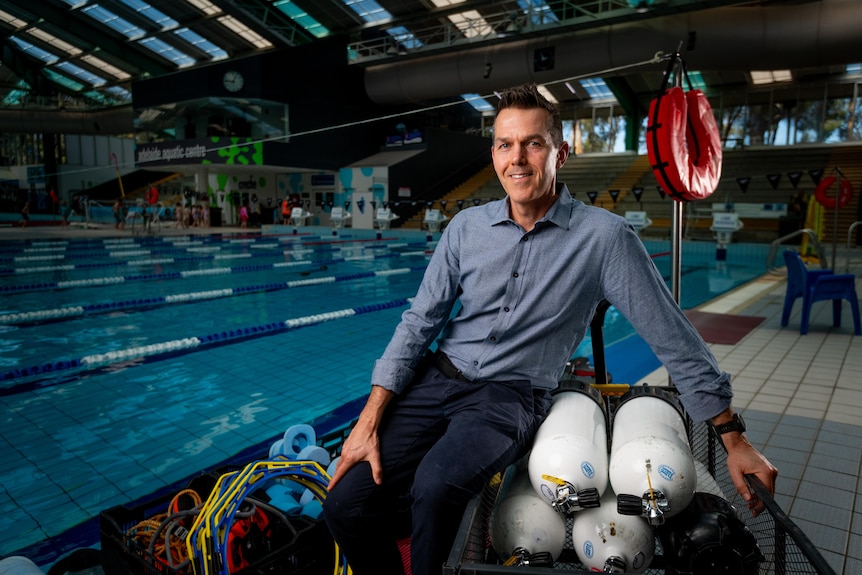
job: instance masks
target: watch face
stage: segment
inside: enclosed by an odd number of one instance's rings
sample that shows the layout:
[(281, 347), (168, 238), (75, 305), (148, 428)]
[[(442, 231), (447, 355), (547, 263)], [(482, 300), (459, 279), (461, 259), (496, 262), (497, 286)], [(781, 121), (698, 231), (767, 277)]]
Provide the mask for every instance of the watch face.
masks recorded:
[(229, 91), (234, 92), (241, 90), (244, 84), (244, 80), (242, 75), (238, 72), (230, 71), (224, 74), (223, 80), (223, 84), (225, 88)]

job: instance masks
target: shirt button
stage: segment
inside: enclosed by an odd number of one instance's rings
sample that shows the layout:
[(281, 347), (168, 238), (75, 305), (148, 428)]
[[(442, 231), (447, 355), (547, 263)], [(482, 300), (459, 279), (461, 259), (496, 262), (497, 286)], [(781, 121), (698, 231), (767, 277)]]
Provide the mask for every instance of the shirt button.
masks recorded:
[(513, 277), (518, 278), (516, 277), (520, 277), (519, 276), (518, 272), (514, 272), (513, 275)]
[(524, 242), (528, 241), (528, 237), (529, 236), (525, 235), (523, 236), (521, 241), (525, 241)]
[(508, 307), (504, 307), (504, 311), (507, 312), (511, 311), (510, 310), (510, 308)]
[(495, 342), (497, 338), (495, 336), (491, 336), (490, 339), (490, 341)]

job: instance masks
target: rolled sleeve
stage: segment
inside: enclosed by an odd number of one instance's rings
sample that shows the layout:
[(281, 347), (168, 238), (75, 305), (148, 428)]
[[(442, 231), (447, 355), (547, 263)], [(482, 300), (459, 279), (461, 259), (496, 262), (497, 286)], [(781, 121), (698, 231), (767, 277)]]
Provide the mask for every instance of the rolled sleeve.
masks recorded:
[(383, 359), (379, 359), (375, 362), (372, 374), (372, 383), (397, 394), (402, 392), (415, 375), (415, 370), (405, 366), (402, 362), (394, 361)]

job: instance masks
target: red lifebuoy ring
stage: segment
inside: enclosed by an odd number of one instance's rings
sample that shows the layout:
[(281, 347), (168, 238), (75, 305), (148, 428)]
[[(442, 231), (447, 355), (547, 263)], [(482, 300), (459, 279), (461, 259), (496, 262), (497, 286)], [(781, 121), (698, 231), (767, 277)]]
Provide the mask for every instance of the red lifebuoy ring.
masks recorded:
[(153, 205), (158, 202), (159, 195), (158, 191), (155, 187), (151, 187), (146, 194), (146, 199), (149, 205)]
[(835, 197), (828, 196), (826, 192), (836, 182), (836, 177), (832, 176), (828, 176), (820, 181), (815, 190), (815, 200), (826, 208), (834, 209), (836, 207), (845, 207), (851, 200), (853, 191), (851, 182), (843, 178), (838, 187), (838, 191)]
[(679, 86), (668, 89), (651, 102), (647, 130), (647, 147), (650, 164), (657, 179), (667, 194), (677, 201), (691, 201), (704, 199), (710, 196), (718, 186), (721, 174), (722, 150), (719, 132), (709, 102), (701, 90), (691, 90), (686, 93)]

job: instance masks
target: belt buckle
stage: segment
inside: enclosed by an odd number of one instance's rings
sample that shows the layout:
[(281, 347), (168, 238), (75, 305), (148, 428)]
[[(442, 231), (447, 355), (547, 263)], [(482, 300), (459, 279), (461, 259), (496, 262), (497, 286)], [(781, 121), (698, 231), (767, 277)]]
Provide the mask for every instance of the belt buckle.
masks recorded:
[(438, 351), (436, 353), (436, 360), (435, 362), (438, 369), (448, 378), (468, 382), (472, 382), (462, 374), (464, 373), (454, 365), (445, 353)]

